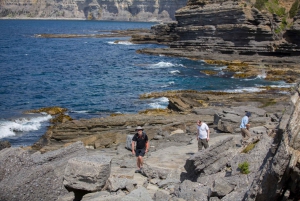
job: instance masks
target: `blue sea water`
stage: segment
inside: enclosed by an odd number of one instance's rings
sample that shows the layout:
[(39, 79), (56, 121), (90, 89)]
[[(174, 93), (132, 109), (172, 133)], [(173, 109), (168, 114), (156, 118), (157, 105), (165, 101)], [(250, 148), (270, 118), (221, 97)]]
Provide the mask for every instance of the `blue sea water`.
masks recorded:
[[(24, 111), (43, 107), (56, 106), (67, 108), (71, 117), (76, 118), (87, 118), (104, 116), (114, 112), (132, 113), (149, 108), (166, 108), (169, 99), (163, 97), (158, 99), (140, 100), (138, 95), (151, 92), (171, 90), (190, 89), (199, 90), (256, 91), (258, 86), (267, 85), (280, 85), (285, 83), (268, 82), (263, 79), (264, 73), (256, 78), (245, 80), (235, 79), (223, 72), (224, 67), (205, 64), (203, 61), (193, 61), (182, 58), (137, 54), (136, 50), (143, 48), (151, 48), (162, 47), (158, 45), (148, 44), (136, 45), (125, 41), (114, 45), (114, 40), (126, 40), (130, 38), (40, 38), (35, 36), (43, 33), (64, 34), (98, 34), (104, 31), (143, 28), (149, 28), (155, 23), (92, 21), (66, 21), (44, 20), (0, 20), (0, 136), (1, 140), (9, 140), (13, 146), (25, 146), (33, 144), (45, 131), (51, 116), (46, 114), (23, 114)], [(217, 76), (209, 76), (200, 72), (202, 70), (215, 70), (219, 72)]]

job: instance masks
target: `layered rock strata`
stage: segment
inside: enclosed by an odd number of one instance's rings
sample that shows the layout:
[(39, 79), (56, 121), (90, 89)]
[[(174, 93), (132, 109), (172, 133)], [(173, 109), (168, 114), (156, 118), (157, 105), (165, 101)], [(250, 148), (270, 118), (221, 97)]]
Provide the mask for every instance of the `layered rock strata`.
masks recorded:
[[(285, 31), (281, 32), (278, 31), (282, 22), (277, 16), (264, 11), (261, 11), (250, 5), (241, 1), (229, 1), (225, 0), (215, 1), (195, 1), (189, 0), (186, 6), (176, 11), (175, 15), (177, 23), (152, 26), (153, 37), (159, 43), (168, 44), (171, 48), (157, 49), (153, 51), (150, 49), (145, 49), (138, 51), (142, 53), (171, 55), (176, 56), (183, 56), (191, 58), (221, 60), (223, 59), (229, 61), (236, 59), (244, 61), (250, 61), (262, 64), (269, 64), (284, 63), (289, 66), (292, 63), (297, 64), (299, 61), (300, 50), (299, 45), (299, 13), (293, 20), (293, 26)], [(134, 36), (131, 41), (141, 43), (143, 36)]]
[(129, 1), (127, 0), (119, 1), (97, 0), (69, 0), (57, 1), (49, 0), (51, 1), (39, 0), (35, 1), (31, 0), (20, 0), (16, 1), (6, 0), (1, 1), (0, 13), (0, 17), (17, 18), (59, 18), (64, 19), (73, 18), (101, 20), (135, 21), (168, 21), (176, 19), (174, 15), (176, 10), (182, 7), (186, 4), (186, 0), (178, 0), (174, 1), (166, 0), (152, 0), (148, 1), (140, 0)]

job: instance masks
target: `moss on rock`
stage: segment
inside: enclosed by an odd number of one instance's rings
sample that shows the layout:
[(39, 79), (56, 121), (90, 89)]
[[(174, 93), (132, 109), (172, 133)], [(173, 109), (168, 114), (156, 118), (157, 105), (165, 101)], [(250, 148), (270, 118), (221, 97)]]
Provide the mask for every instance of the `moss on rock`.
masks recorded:
[(54, 107), (48, 107), (32, 110), (27, 111), (24, 113), (39, 113), (44, 112), (48, 114), (53, 115), (61, 114), (67, 111), (67, 109), (56, 106), (52, 106)]
[(209, 70), (202, 70), (204, 71), (200, 71), (200, 72), (205, 74), (208, 75), (215, 75), (219, 73), (217, 71)]
[(68, 115), (66, 115), (62, 113), (60, 114), (59, 114), (50, 120), (50, 122), (55, 124), (58, 123), (63, 123), (68, 121), (72, 121), (73, 119)]

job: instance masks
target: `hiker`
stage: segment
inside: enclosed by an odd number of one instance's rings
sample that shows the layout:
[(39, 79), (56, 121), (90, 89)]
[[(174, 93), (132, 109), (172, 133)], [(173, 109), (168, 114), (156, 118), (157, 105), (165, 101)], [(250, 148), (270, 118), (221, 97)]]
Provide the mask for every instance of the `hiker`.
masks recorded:
[(241, 130), (241, 133), (243, 138), (242, 140), (242, 144), (247, 142), (247, 141), (251, 136), (250, 131), (249, 133), (250, 126), (249, 122), (249, 118), (251, 115), (251, 113), (250, 112), (246, 112), (245, 116), (242, 118), (240, 126)]
[(137, 173), (142, 173), (143, 171), (143, 158), (146, 152), (147, 153), (149, 149), (149, 144), (148, 137), (144, 131), (142, 130), (145, 130), (141, 127), (139, 125), (136, 129), (137, 133), (133, 136), (132, 141), (132, 145), (131, 143), (132, 149), (132, 154), (136, 156), (137, 158), (137, 164), (138, 170), (134, 171)]
[(205, 123), (200, 120), (198, 120), (197, 123), (197, 135), (198, 147), (198, 151), (202, 150), (203, 145), (205, 149), (209, 147), (209, 145), (208, 144), (210, 131), (209, 128), (206, 123)]

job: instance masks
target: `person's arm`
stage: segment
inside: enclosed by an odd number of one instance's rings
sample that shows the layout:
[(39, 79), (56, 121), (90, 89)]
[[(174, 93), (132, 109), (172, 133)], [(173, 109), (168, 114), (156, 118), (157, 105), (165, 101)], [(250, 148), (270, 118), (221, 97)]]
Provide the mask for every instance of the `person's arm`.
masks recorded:
[(197, 125), (197, 136), (196, 137), (198, 141), (199, 139), (199, 130)]
[(207, 126), (207, 141), (209, 141), (210, 137), (210, 130)]
[(131, 146), (132, 150), (132, 154), (135, 155), (135, 141), (132, 141)]
[(146, 148), (145, 152), (147, 153), (149, 150), (149, 146), (150, 144), (148, 140), (146, 143)]
[(246, 129), (249, 130), (250, 129), (249, 118), (250, 117), (248, 117), (246, 125)]

